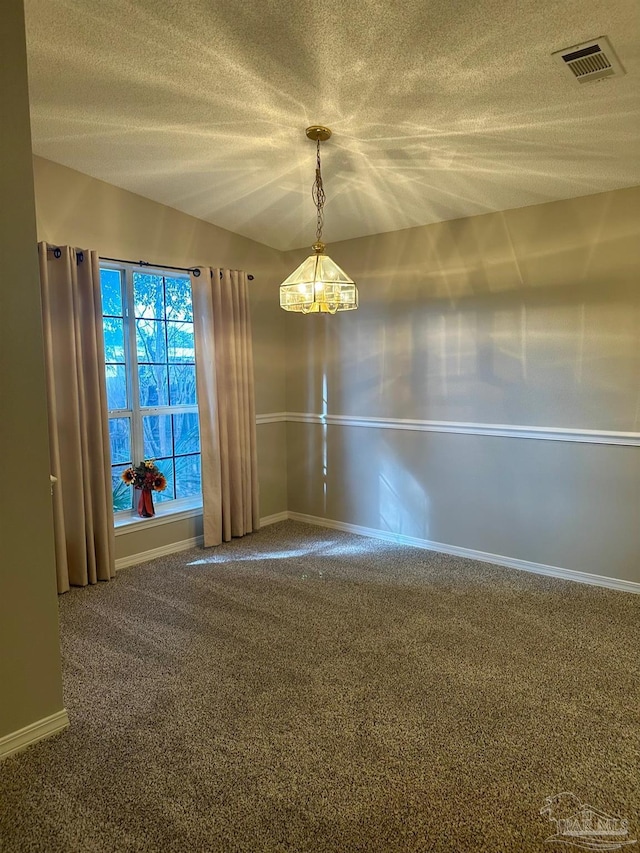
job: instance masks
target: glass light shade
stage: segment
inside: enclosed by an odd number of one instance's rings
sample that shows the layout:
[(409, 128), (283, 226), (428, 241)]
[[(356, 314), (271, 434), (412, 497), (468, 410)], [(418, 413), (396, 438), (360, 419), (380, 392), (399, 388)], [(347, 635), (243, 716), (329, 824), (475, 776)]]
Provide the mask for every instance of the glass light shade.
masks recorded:
[(338, 311), (353, 310), (358, 307), (358, 295), (356, 285), (332, 259), (323, 253), (317, 253), (308, 257), (280, 286), (280, 305), (284, 310), (305, 313), (327, 313), (334, 314)]

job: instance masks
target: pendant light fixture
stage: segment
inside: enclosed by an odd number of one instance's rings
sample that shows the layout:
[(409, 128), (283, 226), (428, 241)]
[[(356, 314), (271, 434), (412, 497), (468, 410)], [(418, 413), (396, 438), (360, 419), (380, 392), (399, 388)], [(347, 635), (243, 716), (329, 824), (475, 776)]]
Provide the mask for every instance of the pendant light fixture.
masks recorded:
[(352, 310), (358, 308), (358, 297), (356, 285), (332, 259), (324, 253), (325, 245), (321, 240), (323, 224), (323, 210), (325, 199), (321, 173), (320, 142), (328, 140), (331, 135), (331, 130), (323, 126), (311, 126), (306, 129), (307, 137), (316, 142), (316, 174), (312, 192), (312, 196), (317, 212), (316, 242), (312, 246), (314, 254), (308, 257), (280, 286), (280, 305), (284, 310), (305, 313), (325, 313), (334, 314), (339, 311)]

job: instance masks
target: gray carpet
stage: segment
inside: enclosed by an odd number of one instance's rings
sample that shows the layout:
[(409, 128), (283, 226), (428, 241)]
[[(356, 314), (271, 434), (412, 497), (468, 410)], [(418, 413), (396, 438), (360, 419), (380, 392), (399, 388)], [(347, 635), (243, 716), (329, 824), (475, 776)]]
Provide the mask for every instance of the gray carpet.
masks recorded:
[(66, 705), (72, 728), (0, 764), (0, 850), (5, 851), (248, 851), (340, 851), (533, 851), (575, 849), (544, 842), (556, 828), (540, 811), (546, 797), (571, 790), (581, 801), (629, 821), (629, 837), (640, 838), (639, 597), (537, 576), (286, 521), (211, 551), (192, 550), (120, 572), (114, 582), (69, 593), (60, 600)]

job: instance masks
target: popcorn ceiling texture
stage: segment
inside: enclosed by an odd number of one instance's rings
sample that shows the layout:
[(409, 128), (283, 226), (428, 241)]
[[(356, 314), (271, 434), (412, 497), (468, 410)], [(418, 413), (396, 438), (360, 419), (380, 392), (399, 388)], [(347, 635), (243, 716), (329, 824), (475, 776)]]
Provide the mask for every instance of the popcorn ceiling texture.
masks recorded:
[(637, 644), (640, 598), (286, 521), (209, 551), (195, 549), (122, 571), (113, 583), (71, 592), (60, 599), (66, 702), (72, 726), (63, 733), (5, 761), (0, 767), (0, 849), (9, 853), (244, 851), (294, 851), (299, 853), (416, 851), (539, 853), (556, 827), (540, 811), (546, 797), (571, 790), (581, 801), (628, 820), (631, 839), (640, 833), (638, 758), (640, 747)]
[[(35, 153), (282, 250), (310, 245), (315, 234), (312, 198), (314, 147), (303, 134), (308, 123), (326, 123), (335, 135), (323, 148), (323, 168), (327, 193), (325, 236), (328, 242), (640, 184), (640, 26), (636, 0), (587, 3), (582, 0), (474, 0), (408, 0), (399, 4), (374, 0), (239, 2), (235, 0), (26, 0), (33, 140)], [(550, 57), (553, 51), (607, 34), (628, 73), (626, 77), (580, 86)]]

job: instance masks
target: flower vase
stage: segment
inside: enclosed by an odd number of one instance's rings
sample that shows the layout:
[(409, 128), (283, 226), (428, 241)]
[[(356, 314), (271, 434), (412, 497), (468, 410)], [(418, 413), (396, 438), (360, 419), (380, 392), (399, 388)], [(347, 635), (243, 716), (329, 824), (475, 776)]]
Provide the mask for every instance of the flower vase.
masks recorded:
[(154, 516), (155, 512), (152, 494), (152, 491), (148, 489), (137, 489), (140, 493), (137, 509), (138, 515), (143, 518), (148, 518)]

